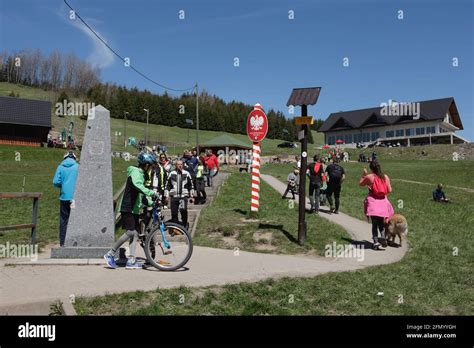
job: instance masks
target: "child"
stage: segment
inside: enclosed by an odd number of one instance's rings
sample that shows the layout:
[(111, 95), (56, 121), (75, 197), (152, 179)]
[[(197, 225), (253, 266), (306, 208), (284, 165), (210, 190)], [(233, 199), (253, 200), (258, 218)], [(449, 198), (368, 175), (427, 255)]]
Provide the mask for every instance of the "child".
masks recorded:
[(202, 157), (200, 157), (198, 163), (196, 173), (196, 182), (197, 200), (194, 204), (205, 204), (206, 202), (207, 196), (205, 190), (205, 176), (204, 172), (205, 168), (204, 162)]
[(292, 192), (292, 198), (294, 201), (297, 186), (297, 182), (299, 171), (298, 167), (294, 167), (294, 168), (293, 172), (288, 175), (287, 180), (287, 187), (282, 198), (282, 199), (286, 199), (288, 192)]
[(322, 176), (322, 184), (320, 194), (320, 205), (325, 205), (326, 203), (326, 194), (328, 177), (327, 173), (323, 173)]
[(432, 192), (433, 200), (437, 202), (449, 203), (450, 201), (451, 200), (447, 199), (443, 190), (443, 186), (440, 182), (440, 184), (438, 184), (436, 189)]

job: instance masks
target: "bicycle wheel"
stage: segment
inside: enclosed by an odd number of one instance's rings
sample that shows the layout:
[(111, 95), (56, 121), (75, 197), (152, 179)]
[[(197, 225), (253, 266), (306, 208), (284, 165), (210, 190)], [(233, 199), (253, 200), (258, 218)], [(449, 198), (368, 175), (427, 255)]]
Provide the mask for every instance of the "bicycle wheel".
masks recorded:
[[(189, 260), (192, 254), (193, 249), (192, 240), (187, 230), (181, 225), (173, 223), (166, 223), (164, 233), (162, 233), (159, 225), (153, 227), (145, 242), (145, 253), (148, 261), (155, 267), (163, 271), (174, 271), (184, 266)], [(165, 245), (168, 243), (170, 248)]]

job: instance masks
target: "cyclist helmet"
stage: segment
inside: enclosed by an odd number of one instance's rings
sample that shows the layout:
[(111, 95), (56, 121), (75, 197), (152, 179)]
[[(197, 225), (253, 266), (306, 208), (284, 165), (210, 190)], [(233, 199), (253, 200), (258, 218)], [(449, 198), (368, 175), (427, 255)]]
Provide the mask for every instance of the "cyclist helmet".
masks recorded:
[(141, 152), (138, 156), (138, 164), (140, 165), (149, 164), (151, 165), (155, 163), (156, 161), (156, 157), (152, 154), (145, 152)]

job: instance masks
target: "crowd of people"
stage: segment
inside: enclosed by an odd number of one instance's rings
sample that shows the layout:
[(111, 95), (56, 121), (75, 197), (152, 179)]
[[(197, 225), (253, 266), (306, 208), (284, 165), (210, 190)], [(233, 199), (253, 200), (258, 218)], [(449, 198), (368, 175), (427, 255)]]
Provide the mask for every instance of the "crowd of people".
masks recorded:
[[(109, 267), (116, 268), (114, 256), (116, 252), (127, 240), (130, 244), (129, 253), (126, 269), (133, 269), (140, 268), (144, 265), (138, 263), (135, 257), (137, 243), (140, 231), (139, 223), (140, 219), (151, 219), (151, 207), (153, 200), (159, 199), (165, 206), (169, 205), (171, 212), (171, 221), (178, 223), (188, 228), (188, 203), (205, 204), (207, 199), (206, 187), (212, 187), (214, 177), (219, 173), (219, 160), (210, 149), (198, 156), (196, 151), (186, 150), (181, 158), (170, 160), (166, 152), (161, 152), (156, 150), (152, 152), (142, 151), (137, 158), (138, 166), (128, 166), (125, 187), (120, 207), (122, 226), (125, 232), (115, 243), (104, 257)], [(73, 151), (68, 151), (56, 171), (53, 181), (54, 186), (60, 188), (60, 246), (64, 248), (69, 218), (79, 166), (76, 155)]]
[[(310, 212), (318, 214), (319, 212), (320, 203), (327, 200), (330, 206), (330, 213), (338, 214), (340, 202), (340, 195), (342, 184), (345, 178), (345, 172), (342, 166), (339, 164), (340, 160), (336, 157), (330, 157), (315, 155), (313, 158), (313, 162), (309, 164), (306, 173), (309, 179), (309, 188)], [(287, 188), (282, 198), (286, 198), (288, 193), (292, 192), (292, 199), (295, 199), (299, 182), (298, 176), (301, 164), (297, 156), (297, 164), (294, 168), (294, 171), (288, 175), (287, 182)]]
[[(306, 175), (309, 177), (309, 185), (310, 213), (319, 213), (320, 205), (327, 200), (329, 207), (328, 214), (338, 214), (340, 206), (340, 195), (342, 187), (346, 177), (344, 168), (340, 165), (341, 157), (337, 155), (337, 151), (328, 156), (314, 155), (312, 163), (308, 164)], [(392, 190), (389, 177), (383, 173), (379, 162), (375, 158), (370, 161), (370, 173), (364, 168), (363, 172), (359, 181), (359, 186), (368, 186), (368, 193), (364, 203), (364, 211), (366, 216), (371, 220), (372, 228), (373, 248), (379, 250), (387, 246), (387, 240), (385, 234), (385, 226), (388, 220), (394, 213), (393, 207), (387, 197)], [(294, 199), (298, 184), (299, 162), (299, 158), (296, 158), (297, 162), (293, 172), (288, 175), (287, 182), (288, 186), (282, 198), (286, 198), (288, 191), (292, 193)]]
[(150, 207), (152, 203), (148, 197), (162, 201), (165, 206), (169, 204), (171, 212), (171, 221), (182, 225), (189, 229), (188, 216), (188, 204), (191, 202), (195, 204), (205, 204), (207, 198), (205, 186), (211, 187), (213, 179), (219, 172), (219, 160), (210, 149), (198, 156), (196, 150), (186, 150), (181, 158), (171, 162), (165, 152), (159, 152), (155, 149), (154, 153), (141, 152), (138, 157), (138, 167), (130, 166), (128, 170), (128, 177), (120, 210), (122, 217), (122, 222), (125, 233), (117, 241), (104, 257), (109, 267), (116, 268), (114, 256), (120, 246), (128, 240), (130, 244), (129, 253), (126, 269), (140, 268), (144, 265), (138, 263), (135, 258), (136, 245), (140, 232), (139, 219), (144, 219), (146, 224), (151, 217)]

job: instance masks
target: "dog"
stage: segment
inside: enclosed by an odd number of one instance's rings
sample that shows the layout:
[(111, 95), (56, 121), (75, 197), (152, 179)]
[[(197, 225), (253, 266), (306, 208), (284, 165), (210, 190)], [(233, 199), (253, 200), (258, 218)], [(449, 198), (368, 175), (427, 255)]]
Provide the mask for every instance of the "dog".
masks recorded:
[(385, 231), (386, 237), (388, 242), (395, 242), (395, 237), (398, 236), (400, 241), (399, 245), (402, 246), (402, 235), (407, 236), (408, 232), (408, 226), (406, 218), (400, 214), (395, 214), (389, 218), (385, 225)]

